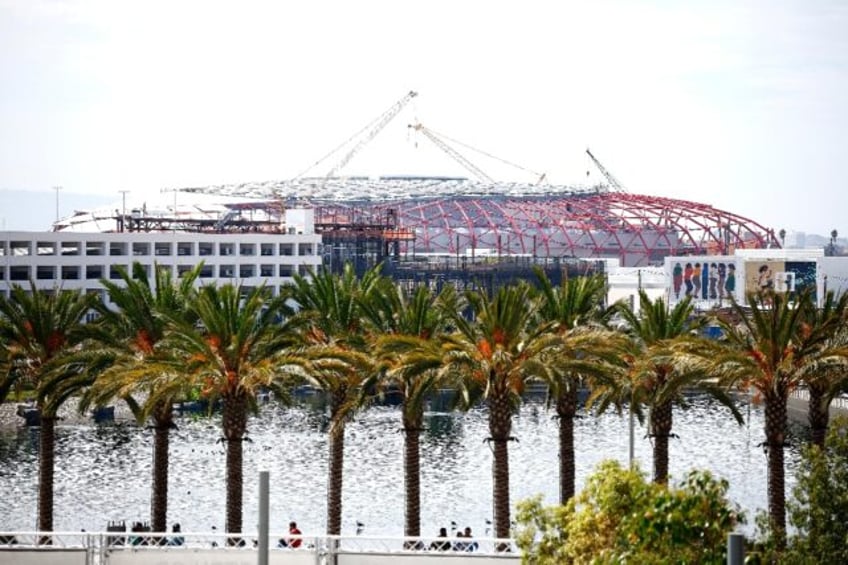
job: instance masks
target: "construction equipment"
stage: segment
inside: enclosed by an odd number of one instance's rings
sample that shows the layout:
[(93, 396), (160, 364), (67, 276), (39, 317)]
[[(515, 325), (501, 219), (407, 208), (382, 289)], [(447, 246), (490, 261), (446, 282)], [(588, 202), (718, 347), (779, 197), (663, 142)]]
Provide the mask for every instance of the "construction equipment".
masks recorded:
[(492, 178), (450, 146), (441, 139), (438, 134), (427, 128), (420, 123), (407, 125), (408, 127), (422, 134), (435, 144), (437, 147), (446, 153), (481, 181), (492, 183), (494, 182)]
[(317, 161), (305, 171), (294, 178), (300, 177), (326, 160), (357, 139), (358, 140), (348, 151), (326, 174), (324, 178), (324, 184), (346, 166), (355, 155), (381, 131), (418, 93), (410, 90), (405, 96), (396, 102), (382, 114), (372, 121), (326, 155)]
[(594, 164), (606, 179), (611, 187), (615, 192), (628, 193), (628, 190), (617, 180), (615, 176), (604, 167), (587, 147), (586, 152)]

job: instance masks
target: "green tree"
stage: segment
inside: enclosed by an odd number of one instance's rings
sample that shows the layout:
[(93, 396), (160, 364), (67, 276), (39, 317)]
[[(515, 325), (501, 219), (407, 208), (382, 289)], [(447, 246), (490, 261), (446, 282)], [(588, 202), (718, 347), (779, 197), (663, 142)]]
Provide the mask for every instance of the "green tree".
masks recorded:
[(575, 467), (574, 422), (578, 406), (578, 390), (584, 383), (581, 373), (573, 368), (572, 360), (591, 361), (591, 357), (601, 345), (608, 342), (608, 335), (596, 334), (598, 343), (587, 343), (580, 331), (587, 327), (603, 321), (609, 313), (604, 307), (606, 283), (602, 276), (565, 278), (559, 287), (555, 287), (540, 268), (536, 272), (542, 298), (538, 314), (543, 321), (552, 323), (563, 340), (554, 362), (563, 369), (550, 374), (553, 378), (548, 384), (550, 388), (550, 398), (555, 407), (559, 423), (559, 483), (560, 503), (564, 504), (575, 494)]
[(520, 503), (517, 517), (520, 524), (516, 538), (524, 563), (538, 565), (573, 563), (615, 564), (620, 563), (658, 564), (677, 563), (720, 564), (725, 562), (726, 537), (743, 518), (727, 499), (728, 481), (714, 479), (707, 471), (692, 471), (677, 488), (647, 481), (637, 467), (625, 469), (616, 461), (604, 461), (588, 479), (584, 490), (565, 505), (544, 508), (539, 497)]
[(537, 316), (539, 303), (528, 283), (522, 283), (501, 287), (492, 297), (484, 291), (470, 291), (466, 293), (471, 315), (470, 320), (460, 312), (451, 313), (457, 329), (446, 344), (447, 350), (443, 371), (460, 377), (462, 393), (468, 406), (475, 398), (482, 398), (488, 408), (488, 425), (493, 454), (493, 514), (494, 536), (506, 539), (510, 534), (510, 505), (508, 443), (512, 438), (512, 416), (517, 411), (526, 380), (531, 377), (549, 380), (551, 375), (551, 364), (547, 362), (545, 352), (556, 345), (558, 338), (551, 330), (552, 324), (540, 323)]
[[(150, 416), (154, 433), (151, 497), (151, 525), (154, 532), (167, 531), (168, 483), (170, 430), (175, 427), (173, 419), (173, 404), (176, 399), (185, 397), (187, 386), (180, 360), (171, 358), (161, 346), (169, 328), (169, 319), (181, 319), (187, 324), (194, 323), (187, 311), (194, 294), (194, 285), (199, 275), (201, 265), (182, 275), (177, 283), (172, 279), (171, 270), (154, 265), (151, 282), (143, 266), (136, 261), (132, 266), (132, 274), (119, 267), (120, 284), (103, 278), (100, 282), (106, 290), (114, 309), (100, 303), (98, 308), (100, 316), (96, 324), (92, 324), (93, 336), (100, 347), (83, 352), (97, 364), (105, 363), (105, 367), (81, 400), (80, 407), (83, 411), (91, 404), (103, 405), (117, 398), (125, 399), (141, 424)], [(141, 407), (136, 403), (135, 396), (145, 399)], [(162, 390), (151, 390), (152, 385)]]
[(829, 422), (829, 410), (832, 400), (840, 393), (848, 372), (842, 353), (848, 349), (848, 293), (842, 293), (838, 297), (830, 290), (825, 296), (821, 308), (816, 308), (813, 299), (805, 302), (806, 307), (807, 325), (823, 333), (824, 337), (821, 347), (830, 352), (828, 362), (819, 370), (810, 371), (804, 379), (809, 394), (808, 411), (808, 420), (811, 430), (811, 442), (824, 448)]
[(828, 369), (831, 363), (838, 364), (841, 358), (835, 348), (829, 346), (830, 329), (828, 325), (809, 324), (808, 313), (814, 301), (811, 291), (803, 291), (794, 298), (788, 294), (771, 292), (748, 294), (746, 306), (732, 301), (731, 307), (738, 324), (728, 321), (721, 321), (727, 341), (718, 343), (716, 349), (710, 352), (711, 364), (710, 372), (718, 379), (736, 384), (742, 390), (751, 390), (764, 403), (767, 458), (769, 524), (776, 546), (779, 550), (785, 547), (786, 535), (786, 505), (784, 455), (786, 441), (787, 405), (790, 392), (802, 384), (808, 376)]
[(67, 399), (88, 382), (80, 379), (78, 367), (62, 364), (62, 358), (72, 352), (84, 339), (83, 321), (94, 302), (94, 297), (77, 292), (57, 289), (50, 291), (39, 290), (31, 281), (29, 291), (14, 285), (8, 299), (0, 299), (0, 340), (7, 345), (8, 362), (12, 365), (10, 374), (16, 380), (21, 379), (33, 386), (37, 393), (37, 405), (41, 419), (39, 431), (39, 468), (38, 531), (53, 531), (55, 446), (55, 425), (58, 410)]
[(440, 387), (443, 380), (440, 370), (442, 363), (442, 340), (446, 327), (446, 312), (457, 309), (455, 289), (448, 284), (438, 296), (430, 287), (422, 285), (409, 292), (389, 279), (385, 279), (362, 305), (374, 339), (376, 353), (383, 370), (373, 375), (377, 386), (400, 396), (402, 424), (404, 439), (405, 522), (404, 536), (417, 538), (420, 534), (420, 436), (424, 423), (424, 409), (429, 395)]
[(298, 312), (295, 317), (299, 326), (300, 346), (299, 354), (305, 361), (303, 368), (309, 381), (327, 394), (329, 401), (329, 451), (327, 509), (327, 534), (340, 535), (341, 528), (345, 424), (360, 406), (362, 385), (374, 372), (373, 354), (365, 332), (362, 304), (380, 279), (379, 267), (367, 271), (361, 279), (356, 276), (351, 265), (346, 264), (341, 274), (336, 275), (328, 271), (317, 272), (310, 277), (295, 275), (293, 284), (286, 288), (286, 296), (295, 302)]
[(803, 451), (801, 462), (796, 474), (797, 483), (793, 490), (795, 499), (788, 503), (790, 522), (797, 532), (792, 540), (785, 563), (848, 563), (848, 474), (848, 420), (842, 418), (829, 430), (824, 448), (815, 444), (807, 447)]
[[(278, 398), (285, 399), (284, 377), (287, 373), (284, 369), (290, 362), (291, 333), (287, 318), (280, 318), (285, 309), (282, 298), (270, 298), (265, 287), (256, 287), (249, 290), (228, 284), (221, 286), (204, 286), (199, 289), (190, 309), (198, 323), (187, 323), (182, 316), (169, 319), (175, 330), (168, 333), (163, 346), (173, 349), (168, 353), (181, 361), (187, 378), (200, 389), (200, 396), (212, 405), (221, 402), (223, 439), (226, 444), (226, 532), (237, 533), (242, 532), (243, 442), (246, 438), (248, 410), (256, 410), (258, 392), (265, 390), (274, 390)], [(149, 405), (155, 406), (172, 398), (172, 389), (151, 383)]]
[(631, 338), (624, 343), (617, 367), (613, 366), (607, 378), (600, 382), (593, 393), (592, 402), (598, 401), (598, 407), (601, 412), (613, 405), (620, 407), (626, 401), (642, 420), (642, 407), (649, 409), (649, 433), (653, 440), (653, 480), (662, 484), (668, 481), (669, 439), (672, 435), (674, 404), (686, 406), (685, 392), (695, 388), (705, 392), (730, 408), (740, 425), (744, 420), (726, 390), (710, 379), (706, 366), (697, 354), (707, 343), (696, 334), (705, 321), (703, 317), (694, 316), (694, 306), (689, 298), (679, 302), (671, 309), (661, 297), (653, 300), (643, 291), (639, 291), (640, 307), (638, 311), (627, 304), (620, 305), (619, 312), (625, 323), (624, 332)]

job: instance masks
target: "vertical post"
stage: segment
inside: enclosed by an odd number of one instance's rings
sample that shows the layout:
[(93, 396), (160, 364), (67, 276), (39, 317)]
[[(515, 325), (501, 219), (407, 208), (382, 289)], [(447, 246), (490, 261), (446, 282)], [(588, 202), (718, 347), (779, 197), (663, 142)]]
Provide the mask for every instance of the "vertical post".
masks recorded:
[(631, 398), (629, 413), (629, 464), (632, 469), (634, 463), (635, 457), (635, 425), (634, 418), (633, 399)]
[(126, 195), (129, 190), (122, 190), (118, 191), (122, 194), (122, 212), (120, 226), (120, 231), (123, 232), (125, 231), (126, 217)]
[(745, 539), (743, 535), (739, 533), (732, 533), (728, 535), (727, 556), (727, 565), (743, 565), (744, 561), (744, 545)]
[(60, 186), (55, 186), (52, 188), (56, 191), (55, 202), (55, 220), (58, 224), (60, 218), (59, 207), (59, 192), (64, 187)]
[(259, 478), (259, 497), (258, 552), (258, 565), (268, 565), (269, 555), (269, 471), (260, 471)]

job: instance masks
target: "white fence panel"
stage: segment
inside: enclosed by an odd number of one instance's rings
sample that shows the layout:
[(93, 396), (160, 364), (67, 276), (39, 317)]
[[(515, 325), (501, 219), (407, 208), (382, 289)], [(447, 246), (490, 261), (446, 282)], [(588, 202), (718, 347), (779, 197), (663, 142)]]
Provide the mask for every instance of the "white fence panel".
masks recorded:
[[(125, 549), (112, 549), (107, 552), (103, 565), (255, 565), (258, 561), (257, 551), (253, 549), (236, 549), (214, 548), (205, 549), (191, 548), (129, 548)], [(269, 553), (269, 565), (316, 565), (316, 555), (315, 550), (292, 551), (288, 550), (277, 550), (272, 549)]]
[(86, 565), (87, 561), (86, 549), (0, 549), (0, 565)]
[(482, 555), (454, 555), (442, 553), (419, 554), (405, 554), (382, 555), (374, 554), (338, 554), (337, 559), (337, 565), (450, 565), (515, 565), (521, 562), (520, 557), (501, 557)]

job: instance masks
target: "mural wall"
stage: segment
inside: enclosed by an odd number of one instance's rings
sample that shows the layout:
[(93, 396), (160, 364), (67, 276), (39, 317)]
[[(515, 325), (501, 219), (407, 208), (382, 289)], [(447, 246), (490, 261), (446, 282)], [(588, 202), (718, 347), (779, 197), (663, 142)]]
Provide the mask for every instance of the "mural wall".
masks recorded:
[(815, 259), (796, 260), (759, 259), (736, 256), (680, 256), (665, 258), (665, 268), (669, 285), (668, 291), (669, 303), (673, 304), (690, 295), (700, 308), (709, 308), (728, 304), (731, 297), (738, 302), (744, 301), (745, 293), (766, 290), (795, 293), (810, 287), (817, 300), (817, 264)]
[(671, 284), (668, 290), (669, 303), (673, 304), (688, 296), (704, 307), (710, 307), (722, 303), (727, 304), (731, 296), (738, 301), (742, 296), (740, 288), (741, 282), (738, 273), (739, 258), (732, 256), (682, 256), (680, 257), (665, 257), (665, 267), (668, 278)]

